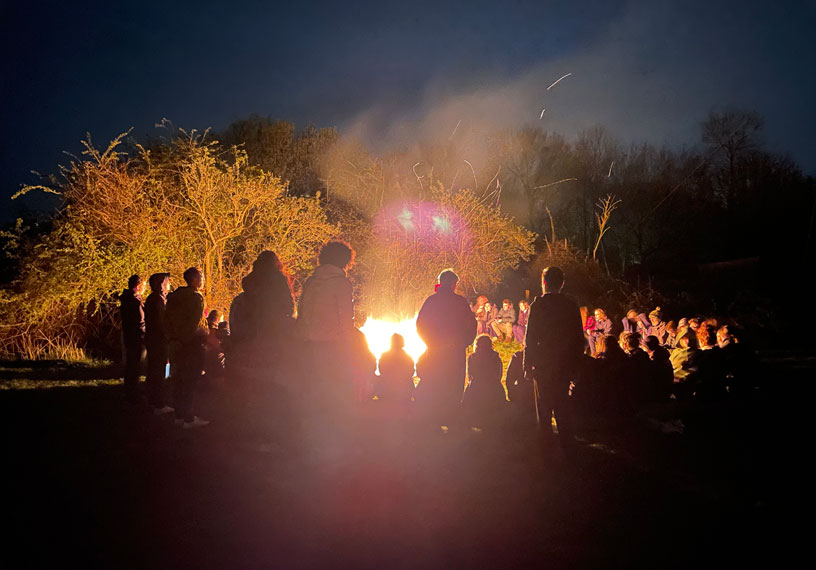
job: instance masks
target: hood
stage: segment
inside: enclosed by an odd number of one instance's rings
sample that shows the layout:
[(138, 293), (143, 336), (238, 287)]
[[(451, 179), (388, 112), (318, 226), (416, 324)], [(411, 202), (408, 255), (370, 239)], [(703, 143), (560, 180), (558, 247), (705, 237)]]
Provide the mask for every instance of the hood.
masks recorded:
[(344, 270), (334, 265), (327, 264), (325, 265), (321, 265), (316, 268), (310, 279), (318, 281), (329, 281), (337, 279), (346, 279), (346, 274)]

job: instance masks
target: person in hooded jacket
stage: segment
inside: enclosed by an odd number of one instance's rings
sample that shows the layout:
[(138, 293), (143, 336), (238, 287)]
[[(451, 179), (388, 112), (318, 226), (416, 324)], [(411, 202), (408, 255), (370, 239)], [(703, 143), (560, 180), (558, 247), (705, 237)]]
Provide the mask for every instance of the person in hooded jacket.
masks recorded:
[(319, 265), (304, 284), (299, 305), (297, 325), (298, 336), (304, 342), (304, 393), (315, 407), (317, 413), (325, 412), (352, 403), (355, 396), (352, 346), (354, 333), (353, 288), (346, 271), (353, 265), (355, 252), (347, 243), (340, 241), (330, 241), (321, 248), (318, 258)]
[(165, 323), (166, 298), (170, 288), (170, 273), (155, 273), (148, 279), (151, 291), (144, 304), (145, 332), (145, 343), (147, 354), (146, 384), (148, 403), (154, 410), (155, 416), (174, 412), (172, 407), (165, 405), (164, 386), (166, 366), (169, 358), (169, 349)]
[(453, 269), (446, 269), (439, 274), (435, 293), (429, 296), (423, 303), (416, 320), (417, 332), (428, 348), (416, 365), (420, 380), (415, 392), (415, 400), (424, 411), (428, 419), (436, 426), (449, 426), (455, 421), (464, 389), (467, 348), (476, 336), (476, 321), (465, 298), (455, 292), (459, 279)]
[(145, 283), (139, 275), (132, 275), (128, 281), (128, 287), (119, 295), (124, 359), (124, 372), (123, 376), (126, 402), (135, 405), (138, 401), (139, 379), (142, 355), (144, 347), (145, 323), (144, 309), (141, 298), (145, 288)]

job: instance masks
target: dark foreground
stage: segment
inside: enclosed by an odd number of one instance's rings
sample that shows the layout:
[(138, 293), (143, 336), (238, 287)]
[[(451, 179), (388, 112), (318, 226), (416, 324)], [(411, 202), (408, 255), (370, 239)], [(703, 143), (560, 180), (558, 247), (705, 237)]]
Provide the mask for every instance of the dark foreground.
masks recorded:
[[(572, 454), (557, 447), (540, 450), (534, 438), (516, 434), (466, 431), (444, 435), (413, 431), (370, 411), (347, 438), (333, 434), (318, 450), (293, 452), (284, 446), (257, 446), (237, 441), (222, 421), (198, 430), (181, 430), (168, 417), (156, 418), (121, 405), (121, 386), (0, 392), (0, 419), (3, 436), (3, 545), (0, 565), (5, 568), (36, 568), (78, 563), (83, 567), (122, 568), (492, 568), (686, 567), (690, 564), (787, 565), (802, 547), (790, 521), (798, 500), (807, 512), (805, 497), (795, 498), (796, 476), (808, 450), (789, 445), (789, 411), (781, 390), (769, 390), (761, 400), (728, 412), (709, 425), (679, 437), (646, 432), (585, 431)], [(218, 420), (217, 392), (201, 397), (201, 414)], [(804, 382), (813, 374), (808, 370), (778, 371)]]

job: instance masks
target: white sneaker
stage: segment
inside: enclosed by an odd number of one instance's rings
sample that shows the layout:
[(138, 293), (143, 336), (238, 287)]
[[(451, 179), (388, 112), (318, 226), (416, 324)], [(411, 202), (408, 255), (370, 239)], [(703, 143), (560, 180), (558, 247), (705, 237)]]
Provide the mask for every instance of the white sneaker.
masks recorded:
[(195, 416), (192, 422), (183, 422), (183, 429), (190, 429), (207, 426), (211, 421), (204, 420), (196, 416)]
[(172, 413), (176, 410), (172, 407), (168, 406), (163, 406), (165, 407), (158, 408), (154, 408), (153, 413), (156, 416), (161, 416), (167, 414)]

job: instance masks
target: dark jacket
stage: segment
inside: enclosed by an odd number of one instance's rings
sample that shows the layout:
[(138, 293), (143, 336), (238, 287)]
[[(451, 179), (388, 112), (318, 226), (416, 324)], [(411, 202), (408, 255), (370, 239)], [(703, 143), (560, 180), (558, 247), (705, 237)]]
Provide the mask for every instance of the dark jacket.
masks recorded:
[(126, 344), (137, 343), (141, 343), (144, 337), (145, 331), (145, 318), (143, 305), (141, 299), (138, 298), (131, 289), (124, 289), (119, 297), (120, 303), (120, 311), (123, 339)]
[(465, 298), (455, 293), (447, 287), (441, 287), (426, 299), (419, 312), (416, 322), (417, 332), (428, 348), (428, 352), (449, 351), (463, 355), (465, 350), (475, 338), (476, 332), (476, 322)]
[(152, 292), (147, 298), (144, 304), (145, 334), (145, 343), (151, 345), (167, 344), (167, 337), (165, 327), (165, 321), (166, 297), (163, 292)]
[(569, 380), (568, 376), (573, 372), (578, 363), (583, 352), (584, 339), (581, 315), (577, 305), (561, 293), (548, 293), (537, 298), (531, 305), (526, 334), (524, 357), (524, 373), (531, 378), (541, 378), (555, 374), (560, 380)]
[(503, 368), (501, 359), (496, 351), (492, 350), (481, 349), (476, 351), (467, 358), (467, 374), (469, 381), (463, 397), (463, 402), (471, 409), (475, 408), (478, 412), (485, 413), (501, 408), (506, 400), (504, 388), (501, 383)]
[(297, 326), (301, 338), (307, 341), (348, 341), (353, 332), (354, 326), (353, 303), (353, 286), (342, 268), (329, 264), (319, 266), (304, 284), (299, 306)]
[(498, 312), (496, 317), (496, 321), (500, 323), (516, 323), (516, 310), (511, 306), (506, 309), (502, 307)]
[(207, 327), (204, 313), (205, 308), (203, 295), (189, 287), (185, 286), (177, 289), (170, 293), (167, 298), (165, 313), (165, 328), (169, 342), (181, 343), (183, 344), (198, 338), (203, 344), (207, 333)]

